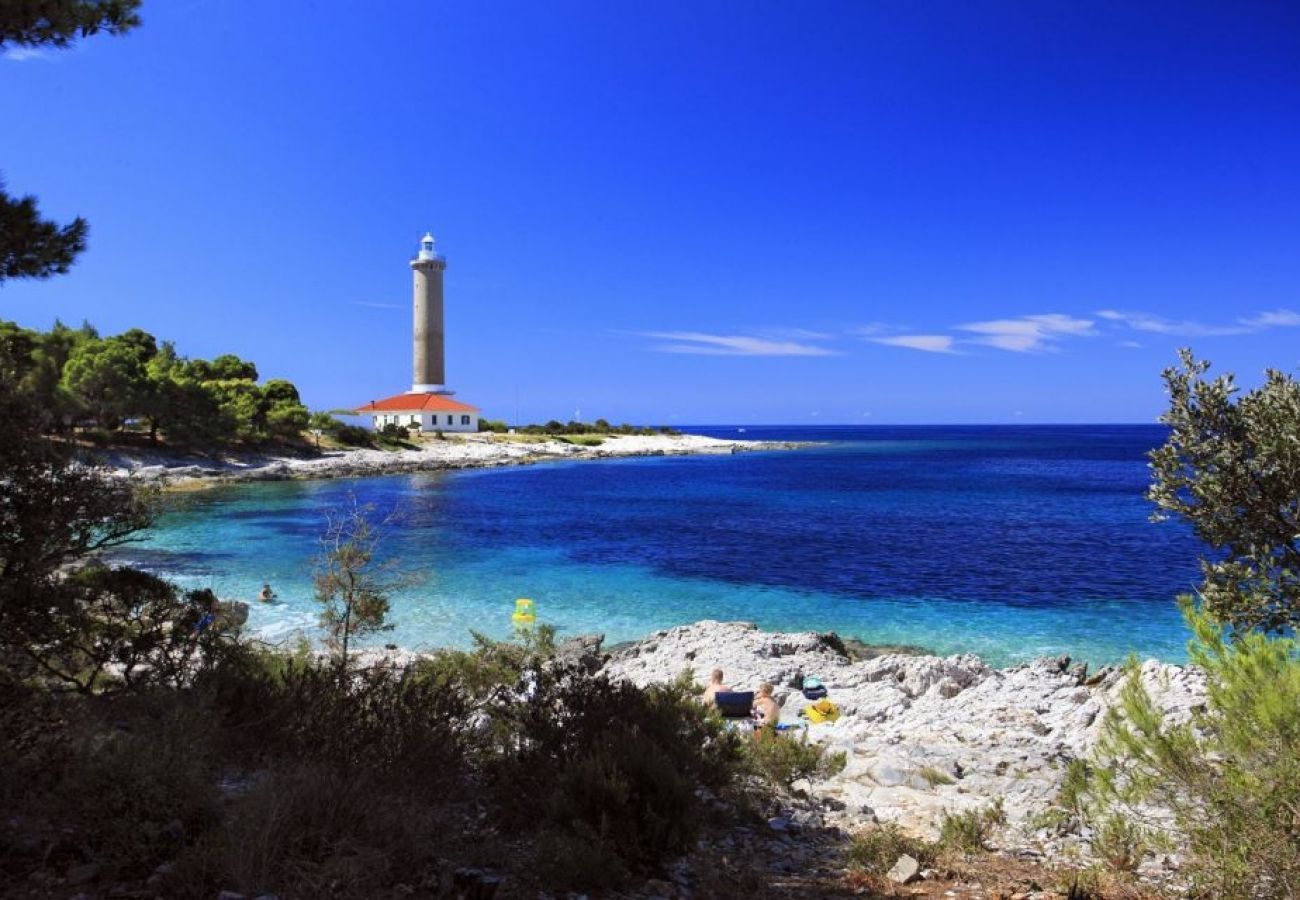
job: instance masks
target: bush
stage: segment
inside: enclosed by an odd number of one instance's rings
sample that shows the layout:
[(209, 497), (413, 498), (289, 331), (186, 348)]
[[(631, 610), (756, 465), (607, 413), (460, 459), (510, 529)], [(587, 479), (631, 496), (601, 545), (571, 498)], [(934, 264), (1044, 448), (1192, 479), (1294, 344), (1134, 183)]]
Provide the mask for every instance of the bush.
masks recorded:
[(230, 749), (251, 764), (267, 759), (282, 758), (313, 761), (342, 768), (361, 768), (374, 773), (397, 777), (412, 791), (437, 791), (436, 776), (460, 770), (465, 754), (466, 705), (458, 685), (416, 670), (368, 669), (341, 677), (338, 669), (308, 655), (287, 656), (247, 649), (241, 659), (221, 667), (198, 686), (209, 695)]
[(809, 741), (805, 732), (796, 737), (769, 729), (763, 729), (756, 733), (756, 740), (747, 743), (748, 762), (755, 772), (777, 786), (789, 790), (795, 781), (802, 779), (810, 780), (829, 777), (843, 770), (846, 764), (846, 755), (842, 752), (828, 752), (824, 744)]
[(107, 727), (88, 728), (75, 737), (53, 793), (42, 804), (53, 821), (69, 826), (78, 844), (94, 858), (121, 877), (145, 876), (158, 864), (171, 857), (183, 836), (199, 833), (217, 821), (219, 811), (211, 728), (204, 709), (168, 704)]
[(1110, 868), (1122, 872), (1130, 872), (1136, 869), (1148, 844), (1148, 837), (1144, 828), (1117, 814), (1110, 814), (1094, 825), (1091, 846), (1092, 853)]
[(415, 663), (415, 670), (420, 676), (460, 684), (470, 703), (478, 706), (488, 706), (504, 698), (506, 703), (520, 699), (513, 691), (528, 673), (539, 668), (554, 656), (555, 648), (555, 630), (553, 626), (539, 625), (535, 629), (519, 632), (515, 641), (496, 641), (476, 632), (470, 632), (475, 648), (470, 651), (443, 649)]
[[(1294, 638), (1271, 638), (1259, 632), (1238, 632), (1231, 643), (1210, 617), (1185, 597), (1182, 610), (1195, 636), (1188, 649), (1193, 663), (1205, 670), (1208, 702), (1186, 722), (1169, 724), (1141, 682), (1135, 660), (1130, 663), (1119, 706), (1109, 712), (1089, 793), (1105, 850), (1118, 863), (1128, 863), (1129, 848), (1151, 837), (1184, 841), (1190, 853), (1189, 869), (1200, 892), (1214, 896), (1293, 897), (1300, 893), (1300, 697), (1300, 646)], [(1171, 812), (1172, 825), (1148, 833), (1141, 825), (1152, 806)]]
[(950, 814), (945, 811), (942, 817), (938, 844), (941, 848), (969, 854), (979, 852), (986, 849), (986, 842), (997, 827), (1006, 823), (1006, 817), (1000, 798), (982, 810), (969, 810), (955, 814)]
[(552, 835), (550, 847), (589, 847), (563, 865), (572, 888), (594, 887), (596, 882), (580, 883), (592, 859), (617, 858), (628, 873), (647, 873), (669, 856), (689, 849), (703, 814), (696, 790), (700, 786), (720, 790), (729, 785), (741, 766), (740, 740), (677, 684), (644, 689), (552, 663), (526, 672), (513, 699), (501, 694), (490, 714), (502, 724), (502, 744), (487, 770), (505, 824), (518, 829), (536, 829), (539, 824)]
[(908, 854), (924, 866), (933, 865), (938, 851), (934, 844), (905, 834), (897, 825), (890, 823), (874, 827), (854, 835), (848, 854), (850, 866), (871, 875), (882, 876), (889, 871), (901, 855)]
[[(414, 801), (385, 778), (376, 779), (368, 767), (352, 771), (310, 761), (284, 764), (251, 780), (231, 804), (224, 828), (209, 833), (179, 859), (179, 878), (195, 896), (215, 896), (220, 889), (234, 889), (252, 896), (265, 892), (304, 897), (369, 897), (399, 883), (416, 882), (446, 846), (451, 822), (441, 821), (434, 806)], [(412, 777), (426, 774), (412, 769)]]
[(372, 446), (373, 442), (372, 433), (363, 427), (341, 423), (338, 428), (332, 432), (332, 437), (346, 446), (363, 447)]
[(538, 839), (535, 850), (535, 869), (540, 883), (552, 889), (571, 892), (614, 889), (628, 882), (630, 874), (616, 847), (607, 842), (591, 840), (588, 836), (546, 830)]
[[(619, 872), (634, 868), (646, 872), (666, 856), (687, 850), (699, 824), (699, 805), (695, 796), (696, 781), (677, 769), (675, 760), (654, 743), (647, 743), (637, 729), (623, 724), (615, 728), (594, 747), (563, 765), (547, 798), (545, 818), (552, 833), (566, 839), (570, 847), (575, 839), (590, 849), (576, 860), (585, 864), (575, 867), (573, 857), (563, 861), (573, 888), (614, 887)], [(605, 861), (606, 875), (597, 883), (577, 883), (574, 879), (586, 869), (584, 857), (591, 853)]]
[(125, 567), (110, 567), (95, 561), (70, 571), (49, 589), (40, 623), (28, 631), (30, 642), (22, 652), (40, 665), (35, 673), (48, 682), (87, 693), (157, 684), (181, 687), (222, 651), (223, 635), (237, 632), (238, 626), (231, 621), (229, 607), (224, 607), (210, 627), (197, 631), (199, 623), (218, 601), (205, 589), (182, 594), (174, 585), (141, 571)]

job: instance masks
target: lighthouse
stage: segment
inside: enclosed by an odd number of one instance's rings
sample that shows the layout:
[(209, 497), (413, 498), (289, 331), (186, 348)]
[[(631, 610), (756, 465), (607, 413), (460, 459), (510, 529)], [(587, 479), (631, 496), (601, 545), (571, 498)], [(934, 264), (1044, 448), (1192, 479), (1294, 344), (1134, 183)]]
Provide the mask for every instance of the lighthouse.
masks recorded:
[(446, 268), (446, 261), (436, 250), (434, 236), (427, 232), (422, 239), (418, 253), (410, 263), (413, 279), (413, 380), (412, 393), (446, 393), (443, 274)]
[(353, 410), (357, 415), (370, 415), (377, 431), (390, 425), (429, 432), (474, 432), (478, 430), (480, 409), (453, 399), (446, 379), (443, 275), (447, 261), (438, 253), (432, 233), (425, 233), (415, 257), (410, 260), (413, 296), (412, 307), (412, 386), (408, 392), (365, 404)]

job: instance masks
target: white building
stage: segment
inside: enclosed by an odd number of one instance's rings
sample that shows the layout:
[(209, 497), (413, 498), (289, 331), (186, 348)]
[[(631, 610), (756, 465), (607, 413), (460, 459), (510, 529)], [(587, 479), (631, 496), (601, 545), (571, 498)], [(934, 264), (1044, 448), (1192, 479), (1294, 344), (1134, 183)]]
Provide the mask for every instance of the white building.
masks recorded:
[(423, 431), (474, 432), (478, 430), (479, 408), (452, 399), (453, 392), (446, 387), (443, 279), (447, 261), (436, 251), (433, 235), (426, 232), (416, 258), (409, 263), (413, 273), (413, 385), (410, 392), (371, 402), (354, 410), (358, 415), (370, 415), (376, 431), (390, 424), (411, 428), (418, 427)]
[(369, 403), (355, 410), (357, 414), (371, 415), (375, 429), (379, 430), (389, 424), (412, 428), (417, 427), (426, 432), (477, 432), (479, 428), (479, 408), (453, 400), (448, 393), (408, 393)]

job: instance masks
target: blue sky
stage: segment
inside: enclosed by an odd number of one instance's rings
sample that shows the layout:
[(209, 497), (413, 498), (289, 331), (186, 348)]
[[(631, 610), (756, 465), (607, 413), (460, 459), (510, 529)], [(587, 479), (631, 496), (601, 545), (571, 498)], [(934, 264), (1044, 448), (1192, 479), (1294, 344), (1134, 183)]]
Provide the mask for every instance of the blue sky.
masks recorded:
[(1252, 384), (1264, 367), (1300, 367), (1300, 12), (1296, 3), (861, 2), (451, 3), (403, 0), (365, 6), (340, 0), (145, 2), (143, 27), (124, 39), (94, 38), (67, 52), (16, 52), (0, 60), (0, 168), (11, 192), (37, 194), (47, 215), (91, 220), (90, 248), (69, 276), (0, 287), (0, 315), (33, 327), (88, 318), (107, 333), (141, 325), (196, 357), (232, 351), (255, 360), (264, 375), (294, 379), (313, 409), (355, 404), (403, 390), (410, 382), (408, 259), (427, 228), (447, 256), (448, 379), (461, 397), (500, 417), (539, 420), (581, 416), (660, 422), (1018, 422), (1151, 421), (1163, 405), (1158, 373), (1185, 343)]

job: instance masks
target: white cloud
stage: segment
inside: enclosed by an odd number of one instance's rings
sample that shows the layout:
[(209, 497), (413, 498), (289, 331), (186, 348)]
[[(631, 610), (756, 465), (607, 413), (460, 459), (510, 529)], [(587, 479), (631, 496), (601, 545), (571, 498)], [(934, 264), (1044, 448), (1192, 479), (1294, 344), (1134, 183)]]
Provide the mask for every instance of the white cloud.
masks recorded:
[(929, 352), (942, 353), (951, 353), (955, 352), (953, 348), (954, 340), (951, 336), (935, 334), (917, 334), (913, 335), (902, 335), (887, 337), (878, 337), (868, 338), (871, 342), (889, 346), (893, 346)]
[(1092, 336), (1096, 334), (1093, 321), (1062, 314), (1041, 314), (971, 323), (957, 326), (961, 330), (980, 335), (971, 341), (1014, 352), (1024, 352), (1051, 349), (1056, 341), (1066, 336)]
[(404, 305), (384, 302), (370, 301), (350, 301), (351, 304), (370, 308), (383, 309), (402, 309), (406, 308)]
[(1234, 335), (1248, 333), (1253, 329), (1240, 324), (1219, 326), (1209, 325), (1187, 320), (1175, 321), (1144, 313), (1109, 310), (1102, 310), (1096, 314), (1106, 320), (1116, 322), (1138, 331), (1175, 336), (1194, 337)]
[(870, 337), (882, 334), (891, 331), (898, 330), (884, 322), (871, 322), (857, 327), (850, 330), (850, 334), (859, 337)]
[(825, 341), (834, 339), (836, 335), (799, 328), (760, 328), (752, 330), (755, 334), (763, 338), (774, 340), (809, 341)]
[(744, 335), (718, 335), (696, 332), (643, 332), (643, 336), (671, 342), (651, 347), (658, 352), (684, 354), (740, 356), (826, 356), (839, 355), (837, 351), (804, 341), (782, 340)]
[(1187, 320), (1171, 320), (1147, 313), (1111, 310), (1103, 310), (1096, 313), (1099, 317), (1139, 331), (1179, 337), (1209, 337), (1241, 335), (1255, 333), (1275, 327), (1300, 327), (1300, 313), (1285, 309), (1262, 312), (1249, 318), (1239, 318), (1233, 323), (1217, 325)]
[(38, 48), (22, 47), (15, 47), (4, 51), (1, 55), (6, 59), (16, 62), (23, 62), (33, 60), (48, 60), (53, 58), (43, 50)]
[(1256, 328), (1263, 329), (1274, 327), (1293, 327), (1300, 326), (1300, 314), (1286, 309), (1280, 309), (1261, 313), (1249, 319), (1240, 320), (1245, 325)]

